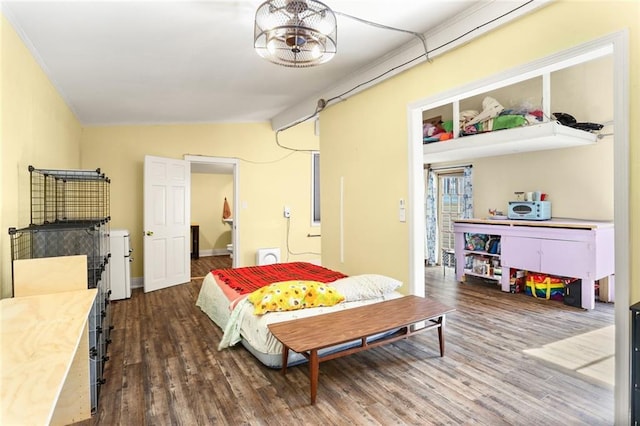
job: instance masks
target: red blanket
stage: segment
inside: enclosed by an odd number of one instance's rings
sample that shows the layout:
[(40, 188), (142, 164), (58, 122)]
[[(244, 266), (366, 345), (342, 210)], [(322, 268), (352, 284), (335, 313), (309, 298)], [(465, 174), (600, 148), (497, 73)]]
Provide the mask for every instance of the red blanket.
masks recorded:
[(260, 288), (273, 283), (292, 280), (302, 280), (317, 281), (325, 283), (334, 281), (347, 276), (343, 274), (320, 266), (305, 262), (291, 262), (260, 266), (244, 267), (232, 269), (217, 269), (210, 271), (216, 276), (240, 294), (245, 294), (250, 293)]

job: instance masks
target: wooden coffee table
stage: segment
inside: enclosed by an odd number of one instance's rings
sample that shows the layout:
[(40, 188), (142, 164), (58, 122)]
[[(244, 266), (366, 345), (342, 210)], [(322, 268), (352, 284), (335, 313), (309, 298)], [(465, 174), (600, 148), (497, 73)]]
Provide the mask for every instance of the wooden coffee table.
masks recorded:
[[(283, 344), (282, 363), (282, 373), (286, 374), (289, 349), (304, 355), (309, 360), (311, 405), (315, 403), (316, 399), (320, 362), (352, 354), (408, 337), (416, 333), (434, 328), (438, 329), (440, 356), (444, 356), (444, 333), (445, 315), (455, 310), (434, 300), (411, 295), (391, 300), (336, 312), (270, 324), (268, 329)], [(319, 356), (318, 350), (357, 340), (361, 340), (359, 345)], [(372, 342), (367, 341), (368, 337), (393, 330), (399, 330), (388, 336)], [(411, 325), (425, 321), (426, 327), (412, 329)]]

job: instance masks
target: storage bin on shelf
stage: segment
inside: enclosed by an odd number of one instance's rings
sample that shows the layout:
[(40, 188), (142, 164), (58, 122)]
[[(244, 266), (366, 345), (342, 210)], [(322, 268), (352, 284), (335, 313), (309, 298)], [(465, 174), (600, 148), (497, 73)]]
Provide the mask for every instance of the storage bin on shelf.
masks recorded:
[(500, 258), (500, 238), (493, 235), (483, 234), (465, 233), (465, 245), (464, 250), (465, 258), (464, 271), (465, 275), (473, 276), (500, 281), (502, 273)]
[(39, 225), (33, 225), (20, 229), (10, 228), (9, 232), (11, 243), (12, 260), (75, 255), (80, 254), (87, 254), (88, 278), (88, 288), (96, 288), (101, 279), (108, 260), (108, 248), (104, 248), (104, 235), (108, 230), (107, 220), (93, 221)]
[(99, 168), (95, 170), (67, 170), (37, 169), (29, 165), (30, 181), (31, 215), (31, 225), (38, 225), (58, 223), (97, 221), (110, 217), (110, 180)]

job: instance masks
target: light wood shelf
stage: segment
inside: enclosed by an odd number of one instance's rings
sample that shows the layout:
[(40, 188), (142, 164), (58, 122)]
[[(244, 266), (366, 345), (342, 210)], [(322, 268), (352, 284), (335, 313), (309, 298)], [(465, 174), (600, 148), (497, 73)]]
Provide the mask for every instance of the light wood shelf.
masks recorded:
[(2, 385), (0, 393), (1, 397), (0, 423), (8, 425), (23, 425), (68, 424), (91, 418), (88, 333), (88, 317), (97, 293), (96, 289), (86, 290), (4, 299), (0, 301), (0, 333), (1, 359), (0, 378)]

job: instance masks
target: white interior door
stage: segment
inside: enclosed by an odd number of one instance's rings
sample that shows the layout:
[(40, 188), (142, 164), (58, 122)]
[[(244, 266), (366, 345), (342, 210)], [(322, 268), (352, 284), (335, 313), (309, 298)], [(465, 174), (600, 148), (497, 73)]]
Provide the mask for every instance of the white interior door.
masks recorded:
[(190, 280), (190, 165), (189, 161), (150, 156), (145, 156), (144, 177), (144, 291), (148, 292), (191, 281)]

